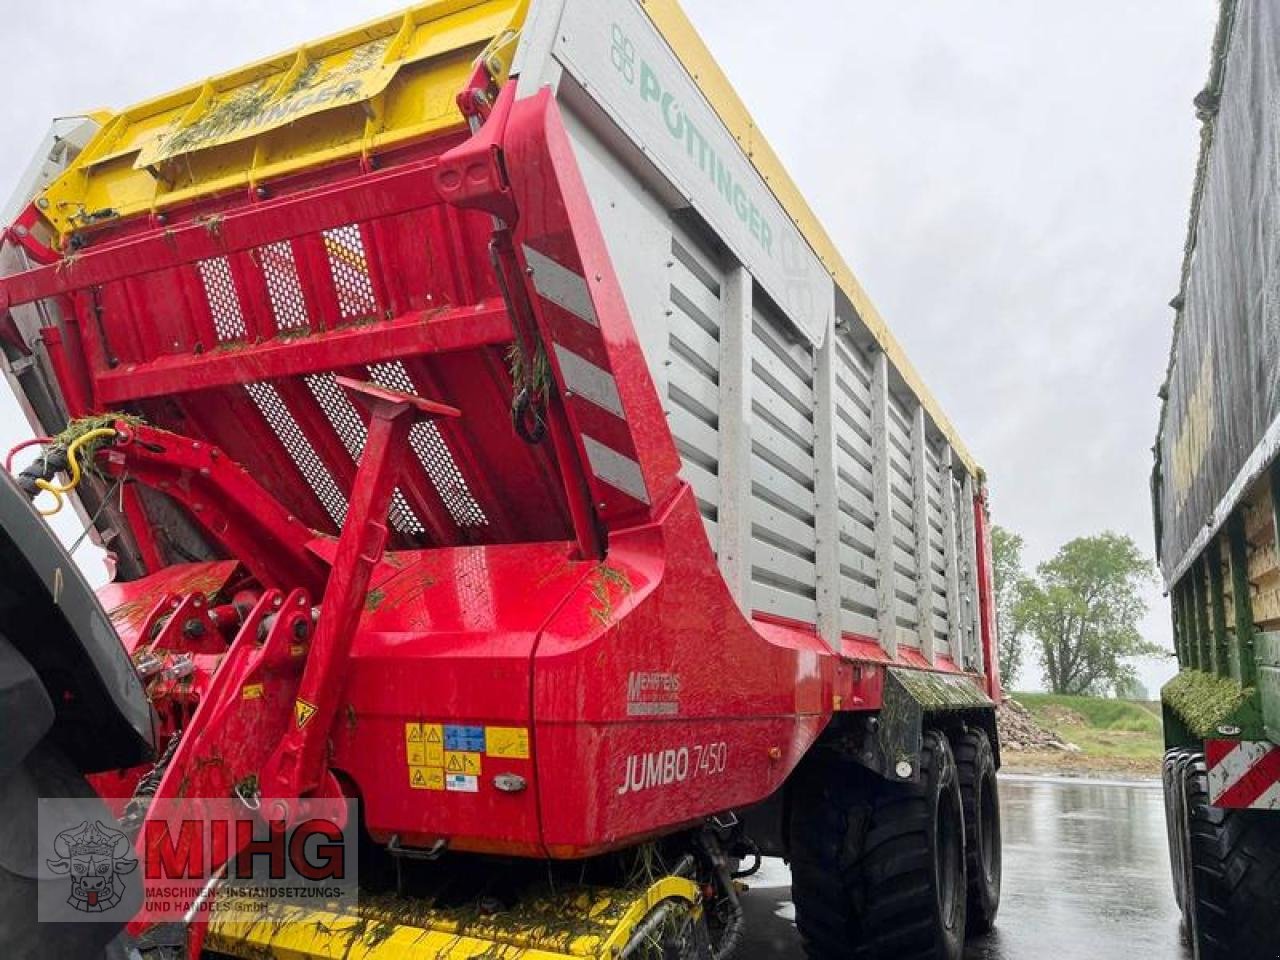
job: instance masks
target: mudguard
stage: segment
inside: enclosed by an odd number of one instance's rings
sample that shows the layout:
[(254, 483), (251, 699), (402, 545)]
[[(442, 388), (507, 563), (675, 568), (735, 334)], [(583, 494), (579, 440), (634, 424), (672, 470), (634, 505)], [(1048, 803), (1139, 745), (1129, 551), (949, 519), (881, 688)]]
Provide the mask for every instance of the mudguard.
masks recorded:
[(962, 720), (986, 729), (999, 766), (998, 738), (994, 725), (995, 703), (967, 677), (891, 668), (886, 671), (882, 706), (868, 754), (860, 756), (861, 761), (886, 779), (915, 782), (919, 776), (921, 743), (927, 715), (937, 724), (944, 725), (950, 720)]
[[(13, 673), (6, 668), (0, 710), (6, 744), (0, 755), (2, 763), (20, 760), (19, 750), (28, 739), (23, 755), (47, 730), (55, 745), (84, 773), (135, 765), (154, 752), (154, 728), (151, 708), (139, 679), (107, 615), (74, 562), (10, 477), (0, 480), (0, 636), (9, 646), (0, 665), (12, 664)], [(31, 682), (31, 672), (38, 676), (49, 701), (57, 705), (52, 718), (45, 712)], [(10, 723), (10, 706), (25, 718), (19, 723)]]

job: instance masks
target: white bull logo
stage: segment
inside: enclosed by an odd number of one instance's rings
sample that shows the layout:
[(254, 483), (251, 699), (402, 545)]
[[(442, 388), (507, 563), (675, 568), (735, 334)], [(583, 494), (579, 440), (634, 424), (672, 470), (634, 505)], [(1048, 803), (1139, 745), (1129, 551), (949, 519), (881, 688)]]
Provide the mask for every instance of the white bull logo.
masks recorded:
[(130, 846), (129, 838), (122, 832), (106, 827), (100, 822), (85, 822), (79, 826), (59, 833), (54, 840), (54, 849), (59, 859), (45, 861), (50, 870), (57, 874), (69, 874), (71, 881), (71, 893), (67, 901), (73, 908), (86, 912), (100, 912), (111, 909), (120, 901), (125, 888), (119, 877), (136, 869), (137, 860), (124, 857)]

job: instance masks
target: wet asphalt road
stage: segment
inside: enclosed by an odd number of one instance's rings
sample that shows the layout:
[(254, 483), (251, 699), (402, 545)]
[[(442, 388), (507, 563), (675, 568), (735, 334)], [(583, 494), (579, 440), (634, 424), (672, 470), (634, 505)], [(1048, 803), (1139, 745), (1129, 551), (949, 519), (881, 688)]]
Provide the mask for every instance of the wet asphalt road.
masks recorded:
[[(1158, 785), (1002, 777), (1000, 787), (1003, 820), (1004, 886), (995, 932), (969, 944), (965, 960), (1187, 960), (1191, 954), (1181, 943), (1169, 872), (1162, 795)], [(787, 865), (771, 859), (753, 879), (745, 900), (748, 933), (740, 955), (751, 960), (794, 960), (804, 957), (794, 927)]]

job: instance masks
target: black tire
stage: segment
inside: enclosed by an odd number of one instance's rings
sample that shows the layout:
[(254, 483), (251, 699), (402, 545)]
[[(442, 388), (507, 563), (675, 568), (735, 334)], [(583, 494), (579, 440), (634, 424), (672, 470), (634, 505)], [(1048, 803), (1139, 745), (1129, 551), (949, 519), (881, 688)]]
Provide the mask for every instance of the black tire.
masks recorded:
[(1280, 885), (1280, 830), (1275, 812), (1259, 810), (1222, 809), (1209, 804), (1207, 771), (1202, 756), (1196, 755), (1186, 766), (1185, 791), (1190, 881), (1186, 896), (1191, 908), (1191, 931), (1196, 960), (1238, 960), (1280, 957), (1280, 925), (1277, 921)]
[(967, 907), (966, 932), (969, 937), (985, 934), (993, 928), (1000, 901), (1002, 876), (1002, 848), (999, 799), (993, 750), (986, 732), (980, 729), (970, 728), (958, 734), (953, 745), (964, 812), (967, 883)]
[(1162, 767), (1162, 781), (1172, 884), (1176, 903), (1183, 915), (1184, 927), (1189, 930), (1189, 923), (1186, 914), (1186, 893), (1189, 875), (1186, 866), (1186, 838), (1188, 830), (1183, 803), (1184, 766), (1188, 756), (1185, 750), (1174, 748), (1166, 751)]
[(814, 759), (801, 771), (793, 794), (791, 820), (792, 891), (798, 929), (810, 960), (960, 960), (964, 943), (966, 902), (963, 811), (957, 766), (945, 736), (929, 730), (923, 740), (919, 783), (897, 784), (875, 777), (848, 761)]
[[(96, 796), (83, 777), (47, 739), (36, 746), (19, 767), (0, 780), (0, 956), (8, 960), (43, 960), (49, 958), (98, 958), (123, 927), (124, 922), (37, 923), (37, 897), (42, 887), (48, 885), (55, 901), (66, 896), (66, 879), (40, 879), (39, 860), (51, 852), (38, 849), (38, 798), (75, 798), (96, 802)], [(103, 823), (115, 823), (105, 805), (97, 801)]]

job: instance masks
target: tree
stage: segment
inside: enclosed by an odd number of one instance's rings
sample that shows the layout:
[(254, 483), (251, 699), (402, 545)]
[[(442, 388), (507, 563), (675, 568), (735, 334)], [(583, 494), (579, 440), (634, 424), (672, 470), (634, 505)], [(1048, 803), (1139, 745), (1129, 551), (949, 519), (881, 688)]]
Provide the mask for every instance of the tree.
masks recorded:
[(1019, 581), (1022, 577), (1022, 537), (996, 524), (991, 529), (991, 542), (998, 645), (998, 666), (1002, 680), (1006, 686), (1012, 686), (1021, 667), (1024, 654), (1023, 634), (1016, 626), (1013, 615)]
[(1038, 566), (1034, 577), (1020, 579), (1013, 609), (1014, 630), (1024, 631), (1037, 645), (1046, 685), (1056, 694), (1098, 694), (1133, 682), (1137, 677), (1127, 658), (1158, 654), (1162, 649), (1142, 638), (1137, 625), (1147, 610), (1140, 589), (1153, 579), (1153, 566), (1129, 537), (1107, 532), (1098, 535), (1074, 539), (1063, 546), (1054, 557)]

